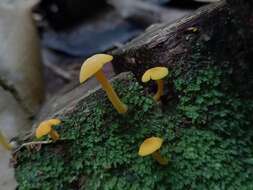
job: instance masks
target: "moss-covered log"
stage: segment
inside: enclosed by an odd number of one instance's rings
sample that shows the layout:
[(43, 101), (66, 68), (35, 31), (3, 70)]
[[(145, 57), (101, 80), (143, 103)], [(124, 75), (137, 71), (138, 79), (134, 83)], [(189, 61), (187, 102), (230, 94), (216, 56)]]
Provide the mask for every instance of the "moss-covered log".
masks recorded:
[[(253, 184), (252, 180), (253, 174), (252, 158), (253, 159), (252, 143), (253, 134), (252, 125), (253, 99), (244, 98), (240, 96), (238, 86), (234, 86), (230, 79), (229, 69), (225, 70), (215, 66), (206, 68), (198, 69), (192, 76), (185, 79), (173, 73), (169, 80), (173, 83), (175, 89), (180, 96), (173, 98), (162, 106), (154, 102), (151, 96), (147, 95), (142, 87), (135, 80), (131, 75), (128, 79), (128, 84), (117, 80), (114, 85), (125, 103), (129, 106), (129, 112), (125, 115), (119, 115), (105, 98), (97, 98), (96, 93), (90, 96), (89, 100), (79, 102), (73, 110), (67, 114), (59, 115), (64, 124), (55, 128), (62, 137), (57, 143), (47, 142), (47, 138), (40, 140), (45, 140), (46, 142), (34, 144), (35, 138), (31, 137), (15, 155), (16, 163), (16, 177), (19, 184), (19, 190), (43, 189), (47, 190), (68, 189), (141, 189), (148, 190), (163, 189), (182, 190), (187, 188), (192, 189), (253, 189)], [(169, 164), (165, 166), (159, 165), (151, 156), (143, 157), (138, 156), (138, 148), (145, 138), (156, 136), (165, 139), (160, 153), (169, 160)]]
[[(63, 121), (62, 125), (56, 127), (57, 132), (61, 135), (61, 139), (55, 143), (49, 142), (47, 138), (43, 139), (45, 144), (38, 143), (34, 146), (35, 137), (31, 136), (15, 154), (16, 164), (16, 177), (19, 184), (18, 190), (28, 190), (41, 189), (45, 190), (74, 189), (149, 190), (163, 189), (178, 190), (190, 189), (249, 190), (253, 189), (253, 129), (252, 64), (250, 59), (252, 55), (252, 21), (251, 2), (230, 1), (211, 5), (172, 25), (165, 24), (151, 28), (144, 34), (115, 53), (116, 57), (114, 64), (118, 72), (132, 70), (138, 80), (146, 69), (156, 65), (162, 65), (170, 68), (170, 76), (165, 80), (167, 93), (162, 103), (156, 103), (149, 92), (130, 73), (119, 75), (114, 82), (114, 86), (122, 99), (129, 107), (129, 113), (120, 116), (113, 108), (102, 90), (96, 89), (87, 95), (83, 95), (82, 87), (71, 92), (59, 100), (53, 100), (60, 105), (50, 109), (41, 119), (57, 116)], [(163, 138), (164, 142), (160, 151), (162, 156), (169, 159), (169, 164), (165, 166), (159, 165), (151, 156), (143, 157), (138, 157), (138, 149), (143, 140), (152, 136)]]

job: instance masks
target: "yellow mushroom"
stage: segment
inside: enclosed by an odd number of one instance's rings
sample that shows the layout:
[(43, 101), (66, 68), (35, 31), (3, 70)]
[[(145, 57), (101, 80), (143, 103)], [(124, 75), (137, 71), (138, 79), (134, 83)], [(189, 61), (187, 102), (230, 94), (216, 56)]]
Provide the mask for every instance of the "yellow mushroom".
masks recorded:
[(80, 75), (80, 83), (82, 83), (86, 81), (86, 80), (94, 75), (101, 85), (102, 87), (106, 92), (109, 99), (116, 110), (120, 113), (126, 113), (127, 111), (127, 107), (119, 98), (108, 80), (107, 79), (102, 70), (103, 66), (107, 63), (113, 60), (113, 56), (105, 54), (97, 54), (87, 59), (83, 64), (81, 68)]
[(56, 125), (58, 125), (62, 122), (58, 119), (52, 119), (48, 120), (41, 122), (37, 129), (36, 130), (36, 137), (39, 138), (44, 137), (42, 136), (48, 135), (55, 141), (59, 139), (60, 136), (52, 127)]
[(8, 142), (6, 138), (0, 130), (0, 144), (7, 150), (11, 150), (12, 148), (12, 147)]
[(162, 79), (167, 76), (169, 72), (167, 68), (165, 67), (155, 67), (148, 70), (143, 74), (142, 78), (142, 82), (146, 83), (147, 82), (151, 80), (151, 79), (156, 81), (158, 88), (156, 93), (153, 98), (157, 101), (159, 101), (161, 96), (163, 95), (164, 91), (164, 81)]
[(162, 165), (166, 165), (168, 164), (168, 160), (160, 155), (160, 153), (159, 149), (161, 148), (163, 141), (163, 139), (156, 137), (149, 137), (151, 138), (147, 138), (141, 145), (138, 152), (139, 156), (147, 156), (151, 154), (152, 154), (153, 158), (160, 164)]

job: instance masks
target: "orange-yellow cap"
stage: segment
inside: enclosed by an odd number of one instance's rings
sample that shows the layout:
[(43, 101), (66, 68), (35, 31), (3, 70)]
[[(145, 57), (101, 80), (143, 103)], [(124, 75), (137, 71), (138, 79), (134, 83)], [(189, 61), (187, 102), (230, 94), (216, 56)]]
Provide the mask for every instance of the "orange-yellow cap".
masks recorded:
[(146, 156), (151, 154), (160, 149), (161, 146), (163, 142), (163, 139), (156, 137), (149, 137), (151, 138), (147, 138), (141, 145), (139, 149), (138, 155), (139, 154), (141, 156)]
[(97, 72), (101, 69), (102, 69), (103, 65), (113, 60), (113, 56), (105, 54), (96, 54), (89, 58), (83, 63), (80, 71), (80, 75), (79, 77), (80, 83), (82, 83), (86, 81), (87, 79), (91, 77)]
[(61, 120), (57, 119), (51, 119), (44, 121), (40, 123), (40, 124), (36, 130), (36, 133), (35, 134), (37, 138), (40, 138), (44, 136), (49, 134), (51, 132), (52, 128), (52, 126), (57, 125), (61, 123)]
[(167, 76), (169, 73), (168, 69), (165, 67), (156, 67), (152, 68), (148, 70), (143, 74), (142, 78), (142, 82), (147, 82), (151, 79), (154, 80), (159, 80)]

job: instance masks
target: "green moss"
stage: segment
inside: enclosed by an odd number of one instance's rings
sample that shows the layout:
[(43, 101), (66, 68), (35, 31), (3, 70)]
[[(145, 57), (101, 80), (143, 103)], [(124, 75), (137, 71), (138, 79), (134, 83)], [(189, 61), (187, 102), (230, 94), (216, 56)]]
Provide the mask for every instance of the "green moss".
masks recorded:
[[(130, 112), (125, 115), (118, 115), (108, 101), (100, 100), (94, 100), (94, 106), (88, 108), (80, 104), (78, 110), (70, 115), (62, 116), (63, 124), (57, 127), (62, 139), (56, 143), (42, 146), (40, 150), (29, 151), (23, 148), (17, 155), (18, 164), (16, 168), (16, 177), (19, 184), (19, 190), (42, 190), (98, 189), (141, 190), (169, 189), (173, 190), (194, 189), (198, 190), (253, 189), (253, 166), (244, 162), (249, 158), (253, 158), (252, 125), (253, 100), (242, 98), (236, 88), (229, 79), (229, 71), (209, 64), (188, 74), (183, 75), (176, 69), (172, 72), (171, 79), (177, 95), (162, 107), (154, 102), (151, 96), (147, 96), (141, 86), (133, 80), (128, 87), (119, 82), (114, 85), (129, 108)], [(139, 157), (137, 153), (139, 146), (146, 137), (157, 136), (164, 138), (164, 143), (160, 153), (170, 160), (168, 166), (161, 166), (151, 157)]]

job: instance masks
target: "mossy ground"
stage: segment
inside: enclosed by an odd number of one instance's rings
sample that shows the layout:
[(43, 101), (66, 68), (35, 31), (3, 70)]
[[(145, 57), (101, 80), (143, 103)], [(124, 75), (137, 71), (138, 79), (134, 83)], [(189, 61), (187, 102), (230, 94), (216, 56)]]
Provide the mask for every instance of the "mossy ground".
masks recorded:
[[(243, 98), (237, 88), (230, 79), (231, 70), (209, 64), (204, 64), (205, 66), (183, 75), (176, 69), (172, 71), (170, 76), (167, 80), (173, 89), (175, 96), (163, 104), (156, 104), (140, 85), (132, 79), (131, 86), (124, 86), (119, 82), (114, 85), (122, 100), (129, 106), (129, 112), (125, 115), (118, 115), (107, 100), (94, 100), (94, 106), (88, 109), (80, 104), (78, 110), (68, 116), (62, 116), (63, 124), (56, 128), (63, 140), (47, 145), (43, 145), (40, 150), (30, 150), (24, 149), (17, 154), (16, 178), (19, 184), (18, 190), (61, 190), (82, 189), (97, 190), (101, 189), (108, 190), (149, 190), (162, 189), (181, 190), (187, 189), (202, 190), (238, 190), (253, 190), (253, 167), (251, 159), (253, 155), (253, 120), (252, 116), (253, 110), (253, 100), (249, 98)], [(143, 157), (138, 156), (138, 148), (144, 139), (153, 136), (157, 136), (165, 139), (160, 153), (169, 159), (169, 163), (166, 167), (159, 165), (151, 156)]]

